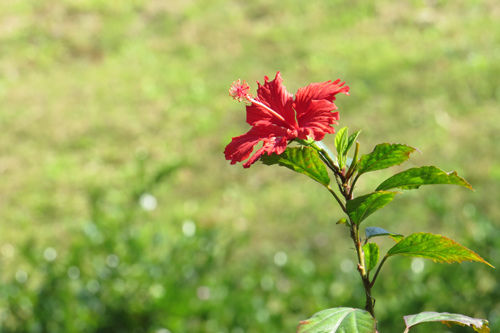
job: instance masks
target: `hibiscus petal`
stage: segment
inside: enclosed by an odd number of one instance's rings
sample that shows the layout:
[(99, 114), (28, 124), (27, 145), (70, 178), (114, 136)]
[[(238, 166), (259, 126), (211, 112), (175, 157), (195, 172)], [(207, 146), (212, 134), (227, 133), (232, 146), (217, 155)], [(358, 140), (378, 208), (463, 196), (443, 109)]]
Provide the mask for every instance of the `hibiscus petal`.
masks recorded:
[(273, 137), (268, 141), (264, 141), (263, 147), (258, 150), (255, 154), (250, 157), (250, 159), (243, 164), (243, 168), (248, 168), (254, 163), (261, 157), (263, 153), (267, 153), (267, 155), (271, 155), (273, 152), (279, 155), (284, 152), (288, 144), (286, 137), (277, 138)]
[(327, 112), (332, 116), (326, 117), (320, 115), (310, 118), (299, 127), (298, 136), (299, 138), (305, 140), (312, 138), (316, 141), (321, 141), (327, 133), (328, 134), (335, 133), (334, 128), (329, 125), (338, 124), (335, 120), (338, 119), (338, 112)]
[(254, 126), (246, 133), (237, 137), (233, 137), (231, 142), (226, 147), (224, 152), (226, 160), (231, 160), (231, 164), (242, 161), (248, 158), (257, 144), (262, 141), (264, 146), (258, 150), (252, 155), (248, 161), (242, 165), (247, 168), (256, 161), (258, 160), (263, 153), (271, 154), (273, 153), (281, 154), (286, 148), (288, 140), (286, 136), (287, 130), (274, 126), (262, 127), (264, 126)]
[(256, 125), (257, 121), (261, 124), (266, 121), (268, 125), (272, 124), (287, 128), (296, 128), (297, 125), (295, 117), (295, 113), (292, 107), (293, 102), (293, 98), (292, 94), (288, 93), (282, 84), (283, 80), (279, 71), (278, 71), (274, 80), (269, 82), (269, 78), (264, 76), (265, 82), (263, 86), (258, 82), (257, 96), (256, 100), (273, 110), (282, 117), (284, 121), (280, 119), (265, 107), (257, 103), (253, 103), (247, 106), (247, 123), (251, 125)]
[(302, 108), (302, 103), (308, 104), (307, 103), (312, 100), (325, 100), (332, 101), (336, 100), (335, 95), (339, 93), (345, 93), (347, 96), (349, 91), (349, 86), (344, 86), (345, 82), (340, 83), (340, 79), (333, 82), (331, 81), (313, 83), (305, 87), (299, 89), (297, 93), (296, 92), (295, 104), (297, 107)]
[(334, 133), (334, 129), (330, 125), (336, 124), (339, 117), (338, 112), (331, 112), (337, 109), (336, 105), (333, 103), (336, 94), (341, 93), (348, 94), (349, 88), (348, 86), (343, 87), (345, 82), (340, 83), (340, 79), (333, 82), (329, 81), (310, 84), (306, 87), (299, 89), (296, 95), (295, 101), (293, 106), (297, 113), (297, 121), (299, 125), (299, 138), (303, 139), (312, 138), (318, 141), (323, 139), (325, 134), (330, 133)]

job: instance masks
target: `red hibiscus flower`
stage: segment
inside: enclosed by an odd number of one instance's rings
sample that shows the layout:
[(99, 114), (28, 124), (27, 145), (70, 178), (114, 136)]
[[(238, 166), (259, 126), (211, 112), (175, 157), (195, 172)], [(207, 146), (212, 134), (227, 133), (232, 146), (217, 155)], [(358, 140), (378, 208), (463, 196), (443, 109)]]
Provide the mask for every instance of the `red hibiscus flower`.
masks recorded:
[(249, 87), (244, 81), (238, 80), (233, 83), (229, 92), (232, 97), (239, 101), (245, 101), (252, 104), (246, 106), (247, 116), (247, 123), (253, 127), (246, 133), (237, 137), (233, 137), (231, 142), (227, 146), (224, 153), (227, 160), (231, 160), (231, 164), (242, 161), (248, 158), (256, 145), (262, 142), (263, 146), (259, 149), (242, 165), (247, 169), (265, 153), (269, 155), (273, 153), (282, 154), (290, 141), (297, 139), (321, 141), (327, 133), (335, 133), (334, 129), (331, 125), (336, 124), (339, 117), (336, 106), (333, 102), (336, 94), (341, 93), (348, 95), (349, 87), (343, 86), (345, 82), (340, 83), (340, 80), (314, 83), (298, 90), (294, 100), (292, 94), (288, 93), (282, 83), (281, 72), (277, 72), (275, 79), (269, 82), (269, 78), (265, 76), (265, 82), (262, 86), (258, 81), (257, 98), (248, 93)]

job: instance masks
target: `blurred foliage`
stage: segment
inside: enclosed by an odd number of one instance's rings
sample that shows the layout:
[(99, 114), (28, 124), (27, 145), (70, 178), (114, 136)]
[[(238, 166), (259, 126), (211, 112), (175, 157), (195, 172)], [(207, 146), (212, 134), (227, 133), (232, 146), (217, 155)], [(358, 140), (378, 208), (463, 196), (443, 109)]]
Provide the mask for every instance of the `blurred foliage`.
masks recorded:
[[(344, 226), (334, 224), (342, 215), (319, 185), (283, 169), (256, 164), (247, 170), (228, 164), (221, 153), (231, 137), (246, 132), (244, 109), (226, 95), (230, 83), (239, 78), (252, 82), (280, 70), (290, 92), (311, 82), (342, 78), (351, 88), (350, 97), (338, 97), (342, 125), (354, 131), (361, 129), (361, 153), (367, 153), (379, 142), (401, 142), (419, 148), (423, 155), (413, 156), (407, 166), (434, 164), (446, 171), (454, 169), (472, 184), (476, 193), (445, 186), (405, 193), (389, 207), (363, 223), (398, 233), (435, 232), (457, 240), (496, 266), (500, 265), (499, 197), (500, 179), (498, 115), (500, 64), (500, 12), (496, 1), (320, 1), (138, 0), (119, 2), (97, 0), (29, 1), (13, 0), (0, 2), (0, 212), (0, 332), (228, 332), (294, 331), (298, 322), (325, 308), (340, 306), (362, 307), (364, 303)], [(489, 319), (492, 331), (500, 329), (499, 272), (476, 263), (441, 265), (418, 259), (390, 258), (374, 291), (381, 331), (404, 331), (402, 316), (426, 310), (453, 312)], [(390, 172), (383, 171), (358, 184), (358, 194), (373, 190)], [(377, 240), (384, 254), (392, 240)], [(466, 328), (452, 327), (451, 332), (469, 332)], [(447, 330), (437, 324), (435, 332)]]

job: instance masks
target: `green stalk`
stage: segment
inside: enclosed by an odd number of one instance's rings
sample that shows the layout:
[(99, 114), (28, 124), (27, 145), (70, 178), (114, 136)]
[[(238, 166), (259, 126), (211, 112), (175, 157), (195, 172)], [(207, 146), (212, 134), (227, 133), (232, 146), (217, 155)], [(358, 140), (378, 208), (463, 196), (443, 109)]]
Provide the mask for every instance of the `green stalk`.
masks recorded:
[(333, 160), (329, 155), (327, 151), (319, 146), (318, 145), (315, 141), (309, 144), (313, 149), (314, 149), (319, 152), (319, 154), (322, 159), (325, 163), (331, 170), (337, 174), (339, 172), (339, 168), (338, 167)]
[(356, 142), (355, 152), (353, 158), (351, 165), (347, 173), (346, 174), (346, 178), (349, 179), (354, 172), (357, 166), (358, 160), (359, 151), (360, 143), (358, 142)]
[[(327, 152), (315, 142), (307, 142), (300, 140), (301, 144), (309, 145), (318, 152), (320, 157), (323, 161), (334, 173), (341, 193), (347, 201), (352, 199), (352, 194), (354, 186), (360, 175), (358, 175), (351, 184), (351, 188), (347, 187), (353, 173), (355, 172), (359, 153), (359, 142), (356, 142), (356, 147), (353, 161), (347, 173), (342, 172)], [(367, 270), (366, 270), (364, 254), (359, 236), (359, 227), (350, 218), (350, 234), (354, 244), (355, 250), (357, 254), (358, 266), (358, 270), (362, 280), (366, 295), (366, 304), (365, 308), (375, 319), (374, 308), (374, 300), (371, 294), (372, 285), (370, 282)], [(346, 204), (344, 202), (331, 187), (329, 184), (326, 187), (334, 197), (337, 202), (345, 213), (347, 214)]]
[(344, 212), (347, 214), (347, 211), (345, 205), (339, 197), (332, 188), (328, 184), (327, 188), (334, 197)]
[(371, 282), (371, 286), (373, 287), (373, 285), (374, 285), (379, 273), (381, 269), (381, 268), (387, 259), (388, 257), (386, 254), (380, 263), (373, 278)]
[(360, 274), (362, 280), (366, 298), (365, 310), (369, 312), (373, 318), (375, 318), (374, 307), (374, 300), (371, 294), (372, 285), (369, 279), (368, 273), (365, 266), (365, 261), (364, 254), (359, 236), (359, 228), (351, 219), (351, 238), (353, 239), (358, 259), (358, 271)]

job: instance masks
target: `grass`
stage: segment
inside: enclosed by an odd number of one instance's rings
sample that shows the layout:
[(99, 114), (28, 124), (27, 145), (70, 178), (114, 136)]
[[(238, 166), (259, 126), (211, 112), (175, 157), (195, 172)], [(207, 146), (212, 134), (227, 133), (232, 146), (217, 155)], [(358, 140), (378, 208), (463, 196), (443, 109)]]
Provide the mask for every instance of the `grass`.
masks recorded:
[[(163, 326), (172, 331), (227, 332), (254, 332), (260, 329), (293, 330), (296, 323), (323, 307), (342, 305), (361, 306), (361, 296), (340, 289), (359, 289), (349, 279), (354, 271), (339, 272), (341, 257), (350, 255), (341, 227), (332, 225), (342, 214), (333, 208), (331, 197), (305, 178), (279, 169), (256, 165), (246, 171), (225, 161), (222, 152), (231, 137), (247, 131), (243, 105), (235, 103), (226, 95), (229, 84), (240, 77), (252, 83), (280, 70), (291, 93), (311, 82), (342, 78), (351, 88), (351, 95), (338, 97), (342, 126), (364, 130), (360, 137), (363, 154), (380, 142), (403, 142), (419, 148), (424, 154), (412, 158), (408, 165), (434, 164), (445, 170), (455, 169), (475, 187), (475, 193), (453, 188), (424, 189), (404, 196), (366, 224), (383, 226), (396, 232), (409, 233), (420, 230), (445, 234), (475, 250), (495, 266), (499, 265), (498, 236), (500, 168), (498, 161), (498, 114), (500, 63), (500, 14), (494, 1), (363, 2), (277, 1), (188, 1), (176, 3), (133, 1), (117, 4), (105, 1), (44, 1), (34, 2), (11, 1), (0, 4), (0, 172), (2, 183), (0, 199), (3, 299), (2, 330), (36, 331), (46, 314), (29, 323), (37, 299), (53, 299), (60, 314), (46, 330), (54, 332), (68, 325), (71, 317), (79, 317), (75, 331), (110, 327), (96, 321), (94, 315), (113, 313), (85, 310), (85, 304), (120, 304), (120, 291), (107, 296), (89, 293), (88, 280), (100, 281), (96, 270), (113, 252), (132, 263), (137, 262), (131, 250), (136, 246), (151, 266), (169, 267), (159, 258), (184, 245), (195, 258), (199, 244), (184, 244), (183, 223), (195, 221), (199, 238), (216, 244), (239, 240), (236, 246), (208, 251), (218, 265), (203, 260), (191, 267), (218, 267), (203, 274), (203, 282), (228, 295), (221, 299), (249, 315), (228, 314), (213, 300), (205, 304), (188, 292), (192, 289), (169, 295), (191, 270), (181, 260), (173, 266), (185, 271), (169, 285), (159, 277), (138, 273), (136, 280), (168, 290), (158, 304), (145, 294), (132, 301), (127, 313), (141, 313), (137, 308), (178, 313), (175, 320), (152, 316), (151, 323), (130, 322), (148, 332)], [(383, 277), (387, 282), (376, 295), (381, 324), (387, 330), (402, 330), (401, 309), (417, 312), (427, 310), (458, 312), (490, 319), (492, 330), (499, 326), (498, 273), (486, 267), (469, 264), (442, 266), (426, 263), (423, 274), (410, 275), (411, 261), (400, 259), (388, 265)], [(39, 294), (46, 277), (61, 277), (73, 264), (82, 268), (81, 287)], [(54, 294), (71, 299), (71, 289), (86, 290), (90, 298), (71, 301), (81, 305), (73, 314), (63, 311)], [(265, 276), (274, 281), (288, 279), (290, 294), (273, 288), (252, 294)], [(159, 204), (155, 211), (142, 211), (136, 200), (145, 192), (154, 194)], [(57, 250), (57, 269), (50, 274), (39, 269), (49, 264), (42, 254), (48, 246)], [(359, 186), (359, 194), (370, 190), (384, 179), (382, 175), (374, 175)], [(29, 295), (24, 318), (12, 318), (13, 306)], [(288, 254), (287, 266), (277, 267), (272, 258), (279, 250)], [(149, 248), (154, 237), (168, 239), (158, 248)], [(29, 274), (25, 284), (14, 277), (21, 269)], [(99, 259), (95, 264), (83, 253), (89, 249)], [(185, 310), (168, 306), (175, 299), (185, 305)], [(401, 290), (401, 284), (414, 280), (417, 286)], [(8, 290), (14, 285), (21, 291), (15, 298)], [(251, 276), (241, 285), (235, 282), (242, 275)], [(102, 238), (89, 231), (96, 224)], [(446, 277), (463, 276), (448, 285)], [(235, 251), (226, 261), (217, 257)], [(237, 307), (239, 303), (253, 303), (250, 308)], [(138, 246), (127, 238), (136, 234)]]

